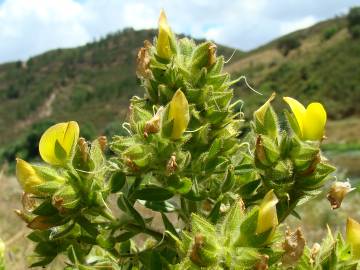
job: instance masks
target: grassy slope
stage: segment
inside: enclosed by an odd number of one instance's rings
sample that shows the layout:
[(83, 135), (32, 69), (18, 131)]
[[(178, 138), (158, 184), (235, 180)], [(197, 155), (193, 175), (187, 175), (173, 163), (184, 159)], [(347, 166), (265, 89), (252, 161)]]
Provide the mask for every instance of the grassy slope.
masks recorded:
[[(336, 18), (318, 24), (309, 28), (289, 34), (287, 37), (295, 37), (301, 41), (301, 47), (292, 51), (285, 58), (276, 47), (279, 39), (248, 53), (227, 67), (228, 71), (234, 74), (247, 76), (248, 81), (267, 96), (274, 91), (281, 95), (291, 95), (303, 101), (317, 100), (323, 102), (328, 109), (329, 115), (332, 119), (339, 119), (360, 114), (360, 108), (357, 104), (360, 100), (360, 42), (350, 38), (346, 26), (346, 18)], [(240, 96), (245, 98), (250, 111), (263, 102), (265, 98), (258, 97), (243, 87)], [(330, 29), (336, 29), (336, 33), (328, 40), (324, 40), (324, 33)]]

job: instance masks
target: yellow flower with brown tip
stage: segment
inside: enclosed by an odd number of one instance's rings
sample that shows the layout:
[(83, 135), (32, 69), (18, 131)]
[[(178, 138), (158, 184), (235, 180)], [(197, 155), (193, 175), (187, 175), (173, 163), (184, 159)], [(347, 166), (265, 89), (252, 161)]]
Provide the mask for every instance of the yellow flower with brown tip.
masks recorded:
[(360, 259), (360, 223), (359, 223), (355, 220), (351, 218), (348, 218), (347, 222), (346, 233), (346, 239), (347, 243), (351, 246), (352, 254), (353, 258), (357, 260)]
[(35, 187), (45, 182), (45, 180), (38, 175), (32, 165), (25, 161), (17, 157), (16, 162), (16, 175), (19, 182), (25, 192), (30, 193), (37, 195), (41, 195), (40, 194)]
[(187, 127), (190, 119), (188, 102), (184, 94), (181, 90), (177, 90), (172, 99), (170, 102), (169, 107), (168, 119), (173, 121), (173, 126), (171, 136), (171, 138), (175, 140), (180, 138)]
[(290, 97), (284, 97), (284, 101), (289, 105), (293, 113), (294, 114), (300, 130), (300, 137), (304, 140), (320, 140), (324, 137), (324, 132), (327, 116), (326, 112), (322, 104), (317, 102), (310, 103), (306, 108), (298, 101)]
[(278, 220), (277, 216), (276, 205), (279, 201), (272, 189), (265, 196), (259, 207), (258, 219), (256, 231), (256, 234), (260, 234), (265, 232), (271, 229), (274, 230), (278, 224)]
[(166, 59), (170, 59), (171, 55), (172, 55), (171, 42), (172, 35), (173, 35), (169, 25), (167, 19), (165, 12), (162, 10), (160, 14), (158, 25), (159, 29), (156, 46), (157, 52), (158, 55), (162, 58)]
[(69, 122), (59, 123), (52, 126), (44, 132), (40, 140), (39, 145), (39, 151), (41, 156), (44, 161), (52, 165), (63, 165), (70, 160), (73, 153), (73, 150), (78, 140), (79, 136), (79, 127), (76, 121), (71, 121)]

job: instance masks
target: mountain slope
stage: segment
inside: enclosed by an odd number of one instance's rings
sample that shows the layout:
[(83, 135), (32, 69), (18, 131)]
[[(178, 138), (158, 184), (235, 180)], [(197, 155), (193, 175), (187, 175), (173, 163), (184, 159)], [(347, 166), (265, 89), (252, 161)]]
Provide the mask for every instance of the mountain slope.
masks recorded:
[[(348, 32), (346, 18), (336, 18), (318, 24), (310, 28), (295, 32), (267, 44), (253, 51), (247, 53), (227, 67), (228, 72), (238, 75), (246, 75), (249, 82), (258, 90), (268, 96), (274, 91), (282, 96), (289, 95), (296, 97), (305, 102), (315, 100), (323, 102), (328, 109), (329, 117), (333, 119), (338, 119), (360, 114), (360, 71), (360, 40), (351, 38)], [(250, 111), (263, 102), (265, 98), (260, 98), (242, 87), (241, 96), (247, 101), (245, 105)], [(299, 42), (299, 47), (293, 49), (285, 56), (278, 47), (285, 40), (295, 40)]]

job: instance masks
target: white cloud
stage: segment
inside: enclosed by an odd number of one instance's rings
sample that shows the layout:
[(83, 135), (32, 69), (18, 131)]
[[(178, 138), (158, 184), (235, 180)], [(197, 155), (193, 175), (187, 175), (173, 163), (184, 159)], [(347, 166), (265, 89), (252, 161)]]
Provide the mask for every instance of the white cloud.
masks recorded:
[(355, 5), (358, 0), (346, 0), (342, 1), (334, 0), (300, 0), (239, 0), (227, 1), (215, 0), (211, 1), (203, 0), (151, 0), (35, 0), (0, 0), (0, 62), (27, 58), (50, 49), (65, 47), (79, 46), (99, 37), (126, 27), (133, 27), (137, 29), (156, 27), (158, 14), (161, 8), (165, 9), (174, 32), (189, 34), (195, 37), (212, 39), (220, 43), (246, 50), (254, 48), (282, 34), (308, 26), (322, 19), (328, 18), (347, 10), (351, 5)]
[(301, 19), (293, 21), (285, 22), (281, 23), (280, 28), (280, 34), (286, 34), (294, 31), (300, 29), (306, 28), (315, 24), (317, 20), (312, 16), (308, 16)]

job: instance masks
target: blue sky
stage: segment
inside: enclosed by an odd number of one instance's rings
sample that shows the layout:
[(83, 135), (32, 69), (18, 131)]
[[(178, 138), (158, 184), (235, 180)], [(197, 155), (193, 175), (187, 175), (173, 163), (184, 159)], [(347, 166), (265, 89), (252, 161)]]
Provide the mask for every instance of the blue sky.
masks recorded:
[(158, 14), (161, 8), (165, 9), (171, 25), (175, 32), (188, 34), (195, 37), (211, 39), (219, 43), (245, 50), (254, 48), (274, 38), (292, 31), (306, 27), (322, 20), (346, 13), (351, 6), (360, 5), (360, 0), (224, 0), (141, 0), (137, 1), (131, 0), (0, 0), (0, 63), (15, 60), (25, 60), (29, 57), (51, 49), (79, 46), (112, 32), (128, 27), (139, 29), (156, 27)]

